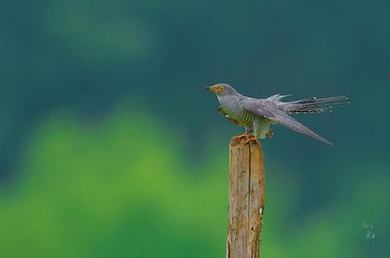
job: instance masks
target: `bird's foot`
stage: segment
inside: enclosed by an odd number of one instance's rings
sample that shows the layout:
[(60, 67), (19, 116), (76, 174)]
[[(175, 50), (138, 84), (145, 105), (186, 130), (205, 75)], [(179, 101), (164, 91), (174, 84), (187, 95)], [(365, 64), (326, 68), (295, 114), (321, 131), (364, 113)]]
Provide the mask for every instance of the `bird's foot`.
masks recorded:
[(235, 135), (232, 139), (232, 145), (237, 145), (240, 141), (240, 140), (245, 138), (246, 136), (247, 138), (247, 134), (243, 133), (243, 134), (236, 136)]
[(247, 135), (247, 137), (245, 139), (245, 144), (249, 144), (250, 142), (255, 141), (256, 142), (257, 141), (257, 137), (254, 135)]
[(232, 145), (236, 145), (242, 140), (244, 140), (244, 143), (247, 144), (248, 144), (253, 141), (257, 141), (257, 139), (255, 135), (250, 135), (245, 133), (240, 135), (239, 135), (232, 138)]
[(265, 133), (267, 134), (265, 134), (267, 138), (271, 138), (274, 134), (272, 130), (270, 129)]

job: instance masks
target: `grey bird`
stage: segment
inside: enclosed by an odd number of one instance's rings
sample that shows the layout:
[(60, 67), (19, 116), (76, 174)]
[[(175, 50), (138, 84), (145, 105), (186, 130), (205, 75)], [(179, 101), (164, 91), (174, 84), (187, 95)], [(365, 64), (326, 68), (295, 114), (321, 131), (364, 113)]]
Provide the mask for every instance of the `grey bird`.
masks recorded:
[(301, 113), (315, 113), (330, 112), (333, 107), (341, 106), (347, 102), (348, 98), (344, 96), (329, 97), (323, 98), (316, 98), (316, 97), (287, 102), (281, 100), (289, 95), (276, 94), (264, 99), (253, 98), (245, 96), (239, 93), (230, 85), (223, 83), (219, 83), (206, 88), (215, 94), (220, 104), (218, 111), (223, 114), (225, 118), (238, 125), (245, 127), (245, 135), (247, 135), (261, 139), (272, 136), (273, 134), (270, 128), (271, 125), (276, 124), (282, 125), (297, 132), (333, 146), (331, 142), (316, 133), (291, 117), (290, 114)]

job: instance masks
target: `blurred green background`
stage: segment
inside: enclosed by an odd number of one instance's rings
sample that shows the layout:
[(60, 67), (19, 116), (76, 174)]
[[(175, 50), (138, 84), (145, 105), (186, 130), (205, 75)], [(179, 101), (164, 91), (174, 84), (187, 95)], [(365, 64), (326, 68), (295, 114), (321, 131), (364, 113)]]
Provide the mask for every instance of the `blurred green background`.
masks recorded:
[(262, 252), (264, 257), (336, 257), (371, 258), (390, 257), (390, 197), (390, 170), (388, 99), (390, 92), (390, 1), (363, 0), (321, 1), (273, 1), (85, 0), (28, 1), (0, 0), (0, 258), (63, 257), (67, 258), (130, 257), (135, 258), (224, 257), (227, 211), (228, 143), (230, 137), (241, 132), (216, 113), (216, 99), (204, 90), (205, 86), (218, 82), (229, 82), (245, 94), (264, 97), (277, 93), (291, 93), (296, 98), (316, 96), (348, 95), (353, 103), (330, 114), (299, 116), (298, 119), (335, 143), (334, 149), (282, 128), (274, 128), (275, 136), (263, 142), (266, 159), (267, 206), (263, 231)]

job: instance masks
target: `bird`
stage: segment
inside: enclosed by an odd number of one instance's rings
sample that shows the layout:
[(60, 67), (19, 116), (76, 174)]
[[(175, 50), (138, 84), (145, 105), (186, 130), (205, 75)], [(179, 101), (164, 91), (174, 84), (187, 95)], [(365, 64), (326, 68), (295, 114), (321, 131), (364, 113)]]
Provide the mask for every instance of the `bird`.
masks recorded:
[(344, 96), (340, 96), (320, 98), (308, 98), (291, 101), (283, 101), (281, 100), (292, 95), (286, 94), (276, 94), (263, 99), (244, 96), (231, 86), (225, 83), (218, 83), (205, 88), (215, 94), (220, 105), (217, 110), (227, 119), (237, 125), (244, 127), (246, 131), (241, 135), (256, 139), (270, 138), (273, 134), (271, 129), (271, 125), (278, 124), (329, 145), (334, 146), (334, 144), (328, 140), (302, 124), (291, 116), (292, 114), (305, 113), (318, 113), (331, 112), (331, 109), (348, 103), (348, 97)]

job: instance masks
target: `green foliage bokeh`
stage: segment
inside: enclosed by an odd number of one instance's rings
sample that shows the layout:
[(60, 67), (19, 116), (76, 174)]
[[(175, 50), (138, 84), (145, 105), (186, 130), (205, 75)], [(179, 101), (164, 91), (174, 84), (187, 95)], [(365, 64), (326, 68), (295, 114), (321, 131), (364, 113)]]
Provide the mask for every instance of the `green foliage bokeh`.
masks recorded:
[[(58, 0), (51, 1), (0, 0), (0, 258), (57, 258), (131, 257), (138, 258), (224, 257), (227, 207), (227, 139), (240, 131), (216, 115), (216, 98), (203, 90), (205, 86), (219, 82), (229, 83), (248, 96), (264, 97), (278, 93), (293, 94), (290, 100), (315, 96), (345, 95), (351, 97), (351, 104), (331, 114), (297, 117), (301, 122), (336, 144), (333, 149), (279, 127), (274, 126), (275, 137), (262, 142), (266, 161), (266, 204), (262, 248), (263, 258), (296, 257), (390, 258), (389, 192), (390, 176), (388, 100), (390, 76), (390, 14), (390, 1), (340, 0), (314, 1), (150, 0)], [(117, 108), (122, 102), (129, 106)]]
[[(100, 123), (88, 123), (70, 114), (57, 114), (36, 129), (24, 151), (21, 169), (23, 177), (0, 195), (0, 258), (31, 257), (132, 257), (136, 258), (187, 257), (223, 257), (227, 215), (227, 154), (224, 147), (208, 149), (210, 158), (196, 165), (185, 161), (189, 159), (182, 151), (183, 147), (170, 131), (148, 115), (122, 112), (115, 112)], [(360, 183), (358, 179), (351, 182), (353, 191), (340, 198), (330, 206), (324, 207), (299, 221), (291, 215), (298, 201), (299, 183), (291, 178), (281, 178), (271, 175), (282, 169), (269, 165), (267, 171), (267, 205), (262, 244), (263, 257), (301, 257), (302, 252), (307, 257), (366, 257), (365, 250), (374, 242), (366, 239), (364, 230), (360, 225), (365, 215), (385, 226), (389, 224), (385, 218), (389, 207), (372, 204), (371, 209), (382, 207), (378, 210), (362, 211), (360, 207), (366, 207), (365, 200), (382, 200), (381, 196), (386, 193), (386, 182), (377, 177), (373, 182), (365, 182), (366, 187), (376, 187), (370, 191), (359, 191)], [(336, 183), (335, 189), (342, 187)], [(211, 155), (216, 152), (222, 155)]]

